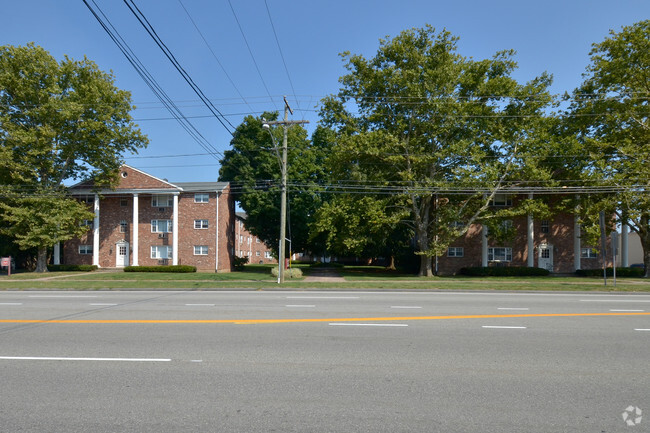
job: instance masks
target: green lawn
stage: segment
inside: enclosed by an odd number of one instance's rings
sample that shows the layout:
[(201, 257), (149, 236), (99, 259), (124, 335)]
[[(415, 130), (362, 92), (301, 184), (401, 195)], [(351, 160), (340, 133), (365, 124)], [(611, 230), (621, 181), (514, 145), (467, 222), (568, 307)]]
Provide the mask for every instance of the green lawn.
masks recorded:
[[(490, 290), (565, 291), (629, 291), (650, 292), (650, 280), (635, 278), (619, 278), (615, 288), (611, 277), (605, 287), (601, 278), (551, 276), (545, 277), (439, 277), (426, 278), (408, 274), (385, 270), (378, 267), (343, 267), (334, 270), (345, 278), (345, 282), (307, 282), (302, 278), (294, 280), (287, 280), (282, 287), (294, 289), (383, 289), (406, 290)], [(139, 273), (112, 271), (78, 272), (54, 272), (39, 274), (26, 272), (14, 274), (9, 277), (5, 274), (0, 275), (0, 290), (19, 289), (75, 289), (79, 290), (120, 289), (186, 289), (243, 288), (260, 290), (278, 288), (277, 279), (271, 275), (271, 265), (248, 265), (243, 272), (219, 273)], [(299, 266), (303, 271), (305, 276), (309, 276), (310, 266)]]

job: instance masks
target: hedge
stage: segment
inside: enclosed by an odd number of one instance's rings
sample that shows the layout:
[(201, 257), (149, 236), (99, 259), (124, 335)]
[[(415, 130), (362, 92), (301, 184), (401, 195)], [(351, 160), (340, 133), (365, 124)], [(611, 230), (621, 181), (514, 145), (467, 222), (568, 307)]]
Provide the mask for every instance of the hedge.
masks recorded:
[(52, 272), (65, 271), (67, 272), (74, 271), (88, 272), (97, 270), (99, 266), (93, 265), (47, 265), (47, 269)]
[[(299, 268), (291, 268), (289, 269), (285, 269), (284, 276), (285, 274), (285, 278), (299, 278), (303, 276), (302, 270)], [(274, 277), (278, 277), (279, 270), (277, 266), (276, 266), (271, 269), (271, 273)]]
[[(644, 276), (644, 268), (616, 267), (616, 276), (619, 277), (639, 277), (639, 278)], [(586, 277), (603, 277), (603, 269), (601, 268), (599, 269), (580, 269), (575, 271), (576, 275)], [(606, 276), (613, 276), (613, 268), (610, 267), (606, 269)]]
[(196, 267), (187, 265), (164, 265), (160, 266), (128, 266), (124, 268), (124, 272), (155, 272), (178, 273), (189, 273), (196, 272)]
[(490, 276), (497, 276), (501, 277), (506, 276), (545, 276), (549, 275), (549, 271), (543, 268), (529, 267), (465, 267), (460, 269), (460, 275), (481, 277)]

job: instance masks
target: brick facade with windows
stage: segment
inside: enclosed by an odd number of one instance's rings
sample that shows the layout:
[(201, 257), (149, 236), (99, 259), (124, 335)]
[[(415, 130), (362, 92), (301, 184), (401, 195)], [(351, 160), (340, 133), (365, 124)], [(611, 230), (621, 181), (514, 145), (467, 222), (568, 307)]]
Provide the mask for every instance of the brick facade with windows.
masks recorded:
[(245, 227), (246, 214), (241, 212), (237, 212), (235, 226), (235, 254), (239, 257), (249, 257), (248, 263), (255, 264), (278, 264), (277, 259), (273, 257), (270, 248), (256, 236), (250, 233)]
[[(220, 182), (169, 183), (128, 166), (120, 168), (120, 182), (114, 190), (99, 190), (96, 196), (92, 184), (82, 183), (71, 187), (71, 194), (88, 203), (90, 210), (95, 210), (99, 223), (97, 231), (92, 225), (83, 237), (65, 242), (63, 248), (63, 264), (93, 264), (109, 268), (133, 265), (150, 266), (169, 264), (191, 265), (202, 271), (228, 272), (232, 269), (234, 249), (234, 202), (229, 193), (229, 184)], [(134, 228), (134, 219), (137, 204), (137, 234)], [(201, 220), (200, 228), (195, 228), (195, 220)]]

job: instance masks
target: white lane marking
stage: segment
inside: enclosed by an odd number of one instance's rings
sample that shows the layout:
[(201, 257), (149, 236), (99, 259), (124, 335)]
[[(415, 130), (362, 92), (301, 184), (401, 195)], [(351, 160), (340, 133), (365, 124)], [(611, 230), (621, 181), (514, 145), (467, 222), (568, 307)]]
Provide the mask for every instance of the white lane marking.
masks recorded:
[(90, 306), (115, 306), (119, 304), (113, 303), (91, 303)]
[(315, 305), (285, 305), (285, 307), (294, 308), (315, 308)]
[(148, 358), (93, 358), (71, 357), (24, 357), (4, 356), (0, 356), (0, 360), (34, 360), (57, 361), (107, 361), (130, 362), (170, 362), (172, 359)]
[(516, 326), (490, 326), (484, 325), (486, 326), (482, 326), (482, 328), (491, 329), (527, 329), (526, 327)]
[(409, 325), (407, 324), (386, 324), (366, 323), (329, 323), (330, 326), (365, 326), (386, 327), (406, 327)]
[(621, 300), (611, 299), (613, 300), (605, 299), (581, 299), (580, 302), (620, 302), (637, 303), (641, 303), (645, 302), (646, 303), (650, 303), (650, 300), (628, 300), (630, 299)]
[(527, 311), (530, 309), (528, 308), (522, 308), (506, 307), (503, 307), (499, 308), (496, 309), (500, 310), (510, 310), (523, 311)]
[(21, 303), (12, 303), (6, 302), (8, 303), (0, 303), (0, 305), (24, 305)]
[(29, 295), (30, 298), (96, 298), (100, 296), (90, 295)]
[(357, 296), (288, 296), (285, 298), (290, 299), (359, 299), (359, 297)]
[(643, 312), (646, 310), (636, 309), (611, 309), (608, 311), (613, 312)]
[(204, 361), (202, 360), (190, 360), (190, 362), (195, 363), (201, 363)]
[(639, 329), (635, 329), (635, 331), (650, 331), (650, 329), (649, 329), (637, 328)]
[(389, 308), (398, 309), (420, 309), (423, 307), (419, 306), (392, 306)]
[(185, 306), (215, 306), (215, 304), (207, 304), (195, 303), (191, 303), (189, 304), (185, 304)]

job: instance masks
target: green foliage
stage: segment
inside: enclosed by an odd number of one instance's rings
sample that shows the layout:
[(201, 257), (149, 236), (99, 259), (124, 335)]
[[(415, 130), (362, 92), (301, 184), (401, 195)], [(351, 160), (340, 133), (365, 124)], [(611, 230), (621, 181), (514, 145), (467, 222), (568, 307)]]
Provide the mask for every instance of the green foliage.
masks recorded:
[[(418, 252), (421, 256), (420, 275), (432, 275), (431, 257), (442, 254), (453, 240), (464, 233), (472, 223), (488, 215), (490, 195), (510, 182), (532, 179), (539, 182), (552, 178), (552, 171), (545, 167), (540, 152), (544, 155), (553, 139), (552, 125), (542, 112), (551, 102), (547, 89), (552, 79), (545, 73), (525, 84), (519, 84), (512, 76), (516, 68), (512, 51), (497, 52), (491, 59), (480, 60), (468, 59), (457, 53), (458, 38), (445, 31), (438, 32), (428, 27), (404, 31), (391, 40), (382, 40), (375, 56), (369, 59), (348, 53), (342, 53), (348, 73), (339, 79), (343, 86), (338, 94), (324, 99), (321, 111), (322, 125), (336, 131), (336, 144), (333, 148), (328, 165), (332, 183), (341, 179), (365, 191), (367, 198), (376, 201), (369, 209), (384, 208), (381, 226), (392, 226), (397, 219), (416, 234)], [(364, 209), (360, 209), (359, 225), (346, 229), (339, 226), (346, 219), (320, 212), (320, 231), (326, 229), (329, 219), (337, 223), (335, 236), (347, 229), (341, 247), (359, 248), (368, 244), (373, 232), (364, 225)], [(466, 225), (460, 230), (453, 223), (459, 220)], [(338, 204), (345, 200), (334, 200)]]
[(3, 198), (0, 217), (4, 222), (3, 233), (10, 235), (21, 248), (38, 247), (38, 271), (44, 271), (47, 247), (80, 234), (78, 223), (88, 218), (87, 209), (65, 198), (62, 182), (67, 179), (93, 178), (97, 185), (111, 185), (116, 182), (122, 153), (137, 153), (137, 149), (146, 145), (147, 141), (133, 122), (129, 113), (132, 108), (130, 93), (115, 87), (113, 76), (98, 69), (95, 63), (85, 58), (79, 62), (66, 57), (60, 63), (41, 47), (30, 45), (17, 47), (7, 45), (0, 48), (0, 194)]
[(47, 265), (48, 271), (55, 272), (89, 272), (97, 270), (99, 268), (95, 265)]
[(582, 198), (583, 226), (594, 233), (598, 224), (598, 212), (603, 209), (608, 216), (617, 213), (620, 221), (627, 221), (639, 235), (643, 249), (646, 269), (650, 269), (650, 198), (647, 180), (650, 176), (650, 165), (646, 162), (650, 156), (650, 119), (648, 115), (648, 96), (650, 92), (650, 20), (645, 20), (622, 28), (619, 32), (611, 31), (610, 36), (600, 43), (594, 44), (590, 53), (591, 59), (583, 84), (574, 91), (566, 128), (576, 137), (576, 151), (588, 157), (581, 160), (581, 180), (585, 183), (626, 189), (615, 194), (594, 194)]
[(163, 265), (159, 266), (130, 266), (124, 267), (124, 272), (150, 272), (173, 273), (193, 273), (197, 271), (196, 267), (187, 265)]
[(460, 269), (459, 273), (464, 276), (483, 277), (491, 276), (500, 277), (525, 276), (545, 276), (549, 275), (549, 271), (543, 268), (529, 267), (514, 267), (465, 267)]
[[(301, 278), (303, 275), (302, 270), (299, 268), (291, 268), (289, 269), (285, 269), (284, 276), (285, 274), (285, 278)], [(271, 273), (274, 277), (278, 277), (279, 270), (277, 266), (276, 266), (272, 268), (271, 269)]]
[[(239, 187), (232, 190), (235, 198), (247, 215), (246, 226), (249, 231), (271, 247), (276, 254), (279, 241), (281, 175), (280, 148), (282, 144), (282, 127), (271, 129), (279, 148), (275, 147), (269, 131), (262, 127), (263, 119), (270, 121), (277, 119), (277, 113), (265, 113), (260, 117), (248, 116), (237, 128), (231, 143), (232, 149), (224, 152), (219, 175), (219, 181), (228, 181)], [(324, 133), (317, 132), (313, 134), (319, 139), (311, 146), (305, 129), (299, 126), (293, 126), (288, 129), (288, 218), (290, 222), (292, 246), (295, 251), (309, 250), (309, 241), (308, 228), (316, 209), (322, 204), (317, 188), (309, 188), (324, 177), (324, 161), (327, 144)]]
[[(616, 269), (616, 277), (632, 277), (639, 278), (644, 276), (644, 268), (618, 267)], [(580, 269), (575, 271), (576, 275), (583, 277), (603, 277), (603, 268), (599, 269)], [(606, 274), (609, 278), (613, 276), (613, 268), (609, 267), (606, 270)]]
[(233, 259), (233, 267), (235, 271), (244, 271), (245, 269), (245, 265), (249, 263), (249, 258), (247, 257), (243, 257), (235, 256)]

